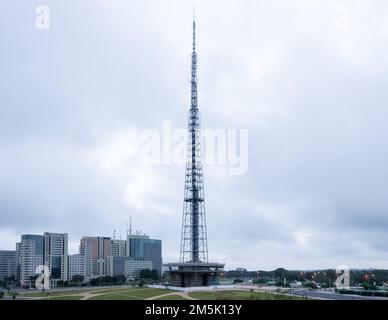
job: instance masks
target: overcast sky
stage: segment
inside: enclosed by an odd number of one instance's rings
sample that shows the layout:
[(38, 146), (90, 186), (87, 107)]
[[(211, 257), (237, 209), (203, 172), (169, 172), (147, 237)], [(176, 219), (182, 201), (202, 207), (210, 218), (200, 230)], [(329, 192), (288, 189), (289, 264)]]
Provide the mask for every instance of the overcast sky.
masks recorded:
[[(249, 129), (249, 170), (246, 175), (232, 176), (224, 165), (205, 165), (205, 187), (210, 261), (226, 262), (226, 268), (245, 267), (249, 269), (296, 268), (332, 268), (344, 264), (353, 267), (388, 267), (388, 3), (384, 0), (288, 0), (206, 1), (195, 1), (198, 32), (199, 78), (199, 102), (204, 128)], [(146, 165), (139, 158), (131, 138), (133, 133), (149, 128), (161, 129), (164, 121), (172, 121), (173, 128), (185, 128), (190, 100), (190, 55), (193, 0), (64, 0), (60, 1), (0, 0), (0, 249), (13, 249), (23, 233), (68, 232), (70, 253), (76, 253), (81, 236), (112, 236), (114, 228), (124, 238), (127, 220), (132, 216), (133, 228), (163, 240), (164, 263), (178, 261), (184, 182), (184, 165)], [(35, 9), (40, 3), (50, 7), (50, 30), (37, 30)]]

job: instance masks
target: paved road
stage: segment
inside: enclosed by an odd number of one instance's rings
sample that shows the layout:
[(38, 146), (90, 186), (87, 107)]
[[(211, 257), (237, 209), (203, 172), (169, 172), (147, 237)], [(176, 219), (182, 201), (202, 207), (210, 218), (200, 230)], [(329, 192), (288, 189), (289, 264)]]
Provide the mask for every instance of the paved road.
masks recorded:
[(388, 298), (380, 297), (370, 297), (366, 296), (350, 295), (339, 294), (331, 292), (321, 291), (297, 290), (299, 291), (294, 291), (294, 295), (304, 296), (312, 298), (315, 298), (329, 300), (388, 300)]

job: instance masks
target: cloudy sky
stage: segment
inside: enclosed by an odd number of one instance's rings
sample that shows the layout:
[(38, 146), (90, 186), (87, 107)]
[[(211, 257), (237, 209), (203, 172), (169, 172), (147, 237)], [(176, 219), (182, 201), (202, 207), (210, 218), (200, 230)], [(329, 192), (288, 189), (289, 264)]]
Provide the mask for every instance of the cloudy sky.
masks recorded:
[[(163, 240), (164, 262), (173, 262), (178, 259), (184, 182), (184, 166), (175, 164), (149, 165), (140, 160), (134, 135), (148, 128), (161, 129), (164, 121), (171, 121), (174, 128), (185, 128), (190, 99), (189, 94), (192, 6), (195, 1), (198, 30), (199, 76), (199, 102), (205, 129), (249, 129), (249, 171), (246, 175), (232, 176), (225, 165), (205, 165), (206, 202), (210, 261), (226, 262), (226, 268), (244, 267), (251, 269), (336, 267), (344, 264), (353, 267), (388, 267), (388, 3), (384, 0), (248, 0), (244, 1), (120, 0), (0, 0), (0, 249), (12, 249), (22, 233), (68, 232), (70, 253), (76, 253), (80, 237), (98, 235), (111, 236), (115, 228), (124, 238), (127, 220), (132, 216), (133, 228)], [(36, 29), (36, 7), (44, 3), (50, 10), (50, 30)]]

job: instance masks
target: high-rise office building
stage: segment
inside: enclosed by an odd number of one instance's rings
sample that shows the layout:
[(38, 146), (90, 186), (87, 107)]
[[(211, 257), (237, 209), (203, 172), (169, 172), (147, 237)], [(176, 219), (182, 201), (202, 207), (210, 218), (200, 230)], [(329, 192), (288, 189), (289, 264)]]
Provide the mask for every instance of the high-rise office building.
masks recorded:
[(105, 263), (108, 256), (111, 256), (111, 238), (105, 237), (84, 237), (81, 239), (80, 250), (80, 254), (85, 256), (85, 277), (101, 276), (106, 275), (106, 267)]
[(85, 262), (84, 260), (85, 266), (85, 275), (86, 277), (90, 277), (96, 274), (97, 272), (96, 262), (98, 258), (98, 241), (97, 237), (84, 237), (81, 239), (80, 248), (80, 254), (84, 256)]
[(34, 283), (31, 278), (36, 275), (36, 268), (41, 265), (43, 265), (44, 247), (44, 237), (41, 235), (21, 235), (21, 241), (18, 247), (19, 247), (19, 279), (21, 286), (30, 286)]
[(0, 280), (6, 279), (7, 278), (16, 277), (16, 251), (12, 250), (0, 250)]
[(106, 269), (106, 258), (111, 255), (111, 238), (107, 237), (98, 237), (98, 250), (97, 271), (97, 275), (102, 276), (106, 275), (107, 274)]
[(44, 264), (49, 268), (50, 272), (50, 277), (51, 285), (55, 286), (58, 281), (68, 281), (68, 233), (54, 233), (44, 232)]
[(72, 281), (74, 276), (78, 275), (83, 276), (85, 276), (85, 256), (84, 256), (80, 254), (75, 254), (73, 255), (69, 255), (68, 258), (68, 274), (69, 272), (68, 279), (70, 281)]
[(17, 282), (21, 281), (20, 280), (20, 253), (21, 243), (19, 242), (16, 243), (15, 259), (16, 277)]
[(123, 257), (127, 256), (127, 251), (126, 249), (127, 245), (127, 241), (126, 240), (122, 240), (112, 239), (111, 244), (111, 255), (114, 256)]
[(149, 239), (149, 236), (140, 234), (136, 234), (134, 235), (129, 235), (127, 239), (127, 256), (129, 256), (136, 259), (144, 259), (144, 242)]
[(152, 263), (152, 269), (154, 269), (158, 271), (159, 275), (163, 274), (162, 273), (162, 241), (160, 240), (153, 239), (149, 239), (144, 242), (144, 260), (147, 261), (151, 261)]
[(127, 255), (135, 260), (151, 261), (153, 269), (157, 270), (160, 275), (162, 271), (162, 240), (151, 239), (146, 235), (136, 234), (134, 235), (129, 235), (127, 241)]
[(112, 276), (120, 276), (120, 275), (124, 276), (125, 274), (125, 262), (129, 260), (133, 260), (134, 259), (126, 256), (111, 256), (107, 258), (107, 275)]

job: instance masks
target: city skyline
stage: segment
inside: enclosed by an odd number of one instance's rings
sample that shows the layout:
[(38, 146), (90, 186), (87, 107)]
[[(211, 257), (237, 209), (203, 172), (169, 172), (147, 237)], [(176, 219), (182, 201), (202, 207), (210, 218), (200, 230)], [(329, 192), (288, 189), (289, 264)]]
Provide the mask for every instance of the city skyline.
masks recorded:
[(78, 252), (74, 254), (68, 252), (68, 233), (61, 233), (45, 232), (41, 234), (21, 234), (14, 250), (0, 250), (0, 280), (15, 281), (23, 288), (35, 286), (36, 277), (43, 272), (47, 277), (45, 281), (45, 288), (61, 286), (65, 283), (89, 282), (102, 277), (114, 277), (133, 281), (141, 275), (141, 271), (146, 269), (160, 277), (163, 273), (162, 240), (152, 238), (145, 234), (128, 232), (125, 240), (119, 240), (111, 237), (95, 236), (84, 236), (80, 239)]
[[(198, 31), (200, 105), (205, 129), (249, 130), (248, 171), (240, 175), (230, 174), (230, 163), (204, 164), (208, 220), (209, 254), (215, 261), (224, 261), (227, 269), (242, 267), (252, 270), (336, 268), (339, 264), (354, 268), (388, 268), (388, 196), (388, 146), (387, 107), (387, 68), (388, 4), (360, 0), (351, 2), (316, 0), (313, 6), (306, 1), (277, 5), (270, 1), (215, 1), (210, 3), (198, 0), (196, 4)], [(0, 34), (6, 41), (1, 43), (0, 110), (0, 249), (13, 249), (21, 234), (42, 234), (47, 231), (69, 233), (69, 252), (78, 253), (79, 239), (86, 235), (125, 235), (127, 219), (132, 216), (138, 228), (163, 240), (164, 261), (178, 261), (184, 165), (166, 161), (158, 164), (146, 164), (140, 156), (139, 141), (133, 138), (150, 129), (162, 132), (165, 121), (175, 130), (182, 129), (186, 120), (189, 97), (192, 1), (169, 0), (162, 3), (125, 1), (45, 2), (50, 11), (50, 29), (37, 29), (36, 1), (27, 0), (22, 2), (5, 1), (0, 4), (0, 11), (8, 13), (1, 22)]]

